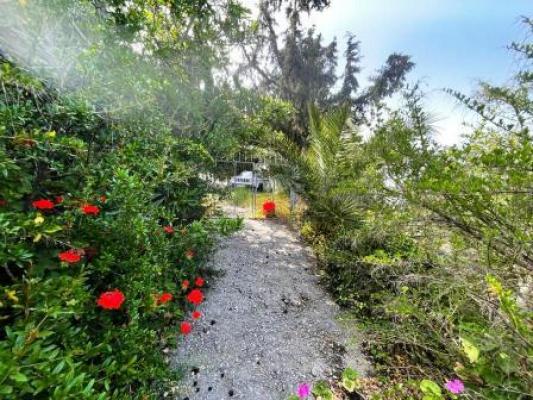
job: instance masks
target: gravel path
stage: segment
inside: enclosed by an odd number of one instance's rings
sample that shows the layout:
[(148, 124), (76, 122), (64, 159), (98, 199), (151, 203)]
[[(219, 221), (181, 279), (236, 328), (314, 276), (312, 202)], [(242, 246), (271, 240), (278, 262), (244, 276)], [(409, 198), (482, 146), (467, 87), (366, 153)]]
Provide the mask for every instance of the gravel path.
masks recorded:
[(176, 399), (203, 400), (241, 399), (250, 400), (282, 400), (295, 391), (299, 382), (311, 382), (321, 379), (330, 379), (347, 365), (365, 374), (369, 365), (356, 348), (357, 332), (337, 321), (339, 309), (319, 284), (319, 278), (314, 274), (315, 264), (311, 251), (301, 243), (288, 228), (274, 221), (246, 220), (243, 230), (221, 243), (214, 257), (214, 268), (222, 271), (222, 276), (216, 279), (213, 287), (206, 291), (207, 300), (200, 308), (204, 316), (194, 327), (193, 333), (184, 338), (173, 358), (174, 367), (183, 369), (185, 378), (177, 391)]

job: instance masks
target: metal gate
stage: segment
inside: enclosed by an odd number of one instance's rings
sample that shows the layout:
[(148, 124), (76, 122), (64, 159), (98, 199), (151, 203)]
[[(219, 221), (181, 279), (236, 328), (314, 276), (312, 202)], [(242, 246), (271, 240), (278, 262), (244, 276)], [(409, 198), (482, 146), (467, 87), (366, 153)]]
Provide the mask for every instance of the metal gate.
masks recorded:
[(252, 153), (241, 152), (237, 156), (230, 160), (221, 159), (217, 160), (216, 173), (213, 182), (221, 189), (224, 211), (231, 216), (240, 216), (244, 218), (263, 218), (263, 204), (267, 201), (273, 201), (276, 205), (276, 216), (287, 219), (292, 209), (290, 198), (271, 172), (271, 166), (282, 163), (278, 156), (266, 157), (260, 157)]

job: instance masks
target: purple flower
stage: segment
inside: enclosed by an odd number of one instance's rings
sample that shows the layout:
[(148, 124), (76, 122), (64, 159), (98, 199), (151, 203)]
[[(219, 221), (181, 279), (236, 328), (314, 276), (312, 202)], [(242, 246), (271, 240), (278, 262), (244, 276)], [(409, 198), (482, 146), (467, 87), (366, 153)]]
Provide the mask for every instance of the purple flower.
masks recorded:
[(298, 396), (300, 399), (304, 399), (308, 397), (310, 394), (310, 388), (309, 384), (305, 383), (303, 383), (298, 386)]
[(445, 384), (445, 388), (449, 391), (454, 394), (459, 394), (463, 392), (464, 390), (464, 383), (459, 379), (454, 379), (452, 380), (448, 380)]

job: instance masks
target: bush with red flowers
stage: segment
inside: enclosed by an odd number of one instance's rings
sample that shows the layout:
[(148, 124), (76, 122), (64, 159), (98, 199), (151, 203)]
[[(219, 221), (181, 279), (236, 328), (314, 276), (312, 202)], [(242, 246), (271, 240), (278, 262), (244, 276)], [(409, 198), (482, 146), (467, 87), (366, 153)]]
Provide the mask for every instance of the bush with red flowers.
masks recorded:
[[(0, 264), (3, 272), (0, 276), (0, 398), (8, 400), (29, 399), (140, 399), (156, 397), (156, 389), (169, 384), (176, 376), (165, 363), (161, 349), (171, 345), (179, 331), (188, 334), (192, 329), (191, 323), (183, 322), (203, 299), (203, 294), (189, 288), (189, 282), (204, 273), (203, 266), (218, 227), (212, 220), (202, 220), (202, 200), (208, 187), (196, 175), (208, 167), (210, 160), (202, 145), (177, 137), (164, 126), (129, 120), (128, 126), (107, 122), (83, 103), (62, 100), (57, 93), (0, 60), (0, 79), (3, 89), (0, 99), (0, 117), (10, 114), (8, 125), (0, 122)], [(160, 221), (167, 221), (166, 233), (185, 230), (187, 235), (165, 235)], [(32, 146), (22, 145), (30, 134)], [(196, 257), (189, 254), (188, 249), (196, 250)]]

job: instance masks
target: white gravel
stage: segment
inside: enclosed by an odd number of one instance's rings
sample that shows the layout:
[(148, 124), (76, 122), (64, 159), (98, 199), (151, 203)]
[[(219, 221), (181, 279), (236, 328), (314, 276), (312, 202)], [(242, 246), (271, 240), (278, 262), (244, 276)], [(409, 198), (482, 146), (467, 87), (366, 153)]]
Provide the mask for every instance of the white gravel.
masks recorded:
[(338, 320), (339, 309), (319, 283), (319, 277), (315, 275), (315, 262), (310, 249), (303, 245), (287, 227), (275, 221), (246, 220), (243, 230), (231, 237), (222, 241), (213, 258), (214, 268), (221, 271), (222, 275), (214, 280), (214, 286), (206, 291), (206, 300), (200, 308), (204, 316), (194, 326), (193, 333), (185, 337), (173, 357), (174, 367), (183, 369), (185, 378), (178, 388), (174, 399), (203, 400), (241, 399), (250, 400), (282, 400), (295, 391), (299, 383), (324, 379), (331, 380), (347, 365), (363, 373), (368, 372), (368, 364), (357, 348), (357, 333), (352, 325), (346, 329)]

